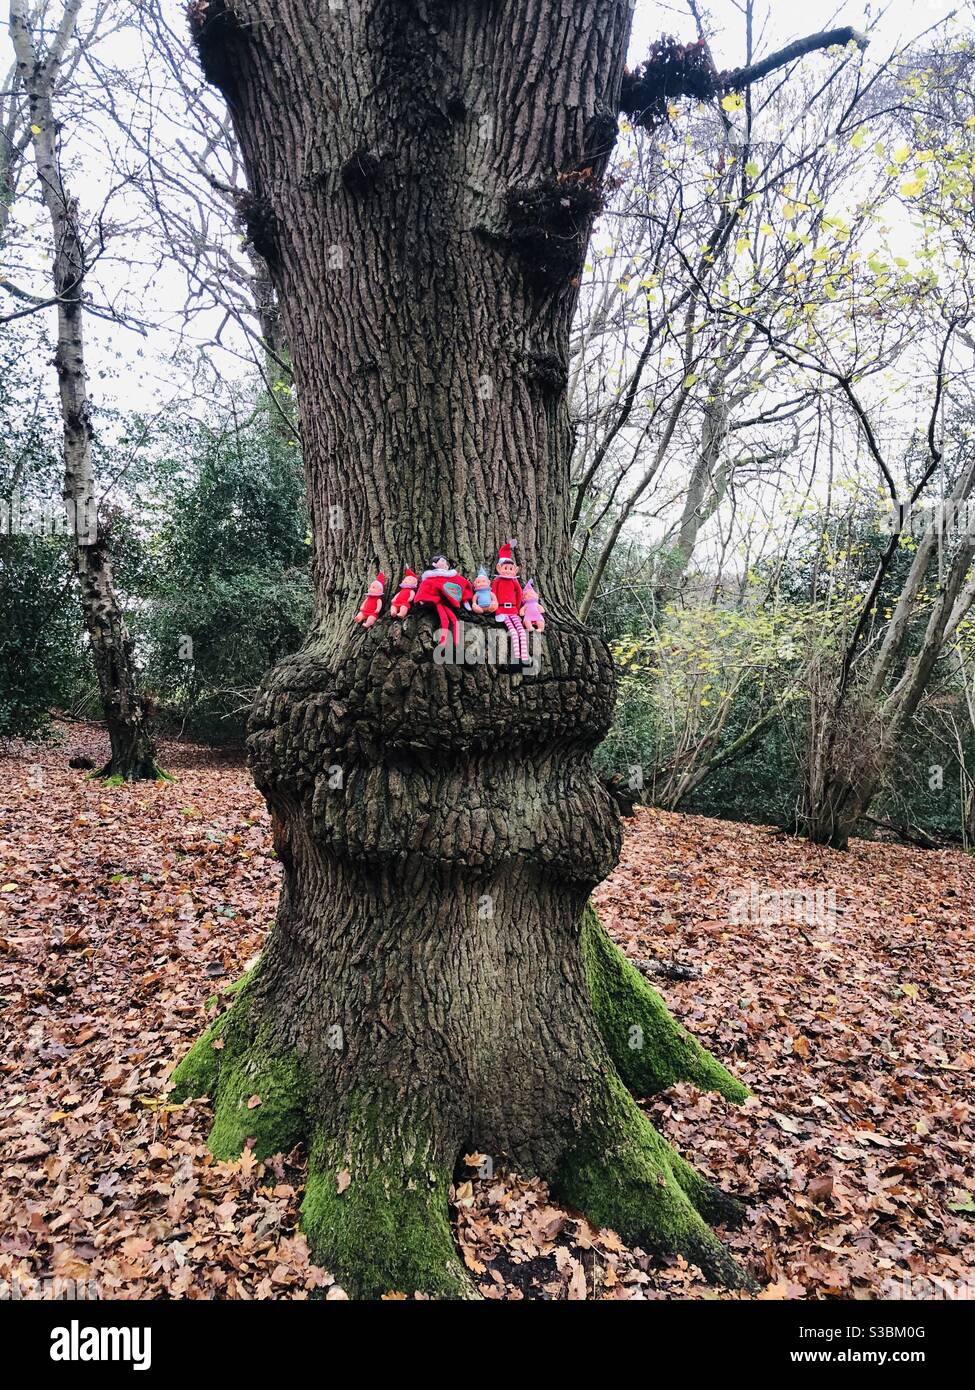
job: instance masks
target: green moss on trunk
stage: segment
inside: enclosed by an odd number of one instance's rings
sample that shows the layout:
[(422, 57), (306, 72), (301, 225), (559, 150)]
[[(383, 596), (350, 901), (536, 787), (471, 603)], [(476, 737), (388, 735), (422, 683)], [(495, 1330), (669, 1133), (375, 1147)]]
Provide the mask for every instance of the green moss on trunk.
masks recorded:
[(173, 783), (176, 779), (153, 762), (132, 768), (123, 773), (113, 770), (113, 764), (111, 760), (101, 769), (91, 774), (89, 780), (98, 780), (107, 788), (115, 788), (123, 786), (130, 782), (145, 780), (160, 781)]
[[(453, 1298), (477, 1297), (457, 1253), (449, 1220), (448, 1190), (462, 1135), (445, 1138), (431, 1112), (419, 1113), (399, 1095), (382, 1096), (372, 1090), (341, 1102), (300, 1057), (273, 1045), (257, 1008), (252, 972), (223, 991), (230, 1003), (173, 1071), (175, 1098), (209, 1096), (215, 1105), (209, 1147), (217, 1158), (232, 1159), (249, 1143), (261, 1159), (304, 1142), (309, 1145), (309, 1170), (301, 1217), (314, 1256), (356, 1297), (373, 1298), (394, 1292)], [(608, 1066), (590, 1101), (586, 1121), (573, 1131), (553, 1184), (554, 1191), (592, 1220), (661, 1255), (681, 1253), (716, 1281), (737, 1289), (750, 1283), (706, 1223), (734, 1221), (741, 1207), (698, 1174), (653, 1129), (625, 1088), (648, 1094), (685, 1079), (739, 1101), (748, 1093), (671, 1018), (662, 1002), (608, 938), (590, 908), (583, 924), (583, 951), (593, 1003), (606, 1044), (620, 1074)]]
[(594, 1098), (591, 1114), (561, 1166), (554, 1188), (555, 1194), (583, 1213), (595, 1226), (613, 1228), (623, 1240), (659, 1255), (681, 1254), (713, 1281), (733, 1289), (753, 1289), (754, 1283), (728, 1253), (706, 1223), (706, 1218), (740, 1213), (739, 1205), (696, 1173), (652, 1127), (615, 1074), (609, 1074), (602, 1094)]
[(456, 1153), (439, 1150), (422, 1117), (408, 1122), (397, 1100), (361, 1102), (344, 1110), (341, 1119), (328, 1115), (297, 1057), (272, 1051), (251, 1021), (245, 978), (233, 987), (234, 1004), (205, 1031), (172, 1073), (173, 1098), (179, 1101), (206, 1095), (214, 1101), (214, 1118), (207, 1145), (217, 1159), (233, 1159), (250, 1143), (259, 1159), (292, 1149), (299, 1141), (309, 1144), (309, 1170), (302, 1207), (302, 1223), (315, 1259), (334, 1274), (348, 1292), (365, 1299), (395, 1292), (467, 1299), (477, 1295), (457, 1255), (449, 1219), (448, 1194)]
[(374, 1102), (360, 1104), (347, 1116), (341, 1139), (319, 1137), (312, 1150), (301, 1218), (315, 1259), (334, 1272), (348, 1292), (362, 1298), (376, 1298), (391, 1292), (432, 1294), (444, 1298), (465, 1299), (477, 1296), (459, 1259), (448, 1218), (448, 1190), (452, 1166), (424, 1131), (396, 1114), (395, 1101), (386, 1105)]
[(250, 1025), (246, 992), (240, 989), (233, 1007), (219, 1017), (194, 1045), (173, 1072), (171, 1083), (176, 1101), (206, 1096), (214, 1101), (214, 1122), (208, 1138), (209, 1149), (219, 1160), (238, 1157), (249, 1140), (258, 1158), (289, 1150), (307, 1137), (307, 1079), (296, 1055), (273, 1050), (259, 1032), (255, 1034)]
[(591, 905), (586, 908), (583, 923), (583, 953), (591, 999), (604, 1042), (624, 1083), (637, 1096), (650, 1096), (680, 1081), (689, 1081), (703, 1090), (714, 1091), (737, 1103), (751, 1094), (672, 1017), (663, 1001), (607, 935)]

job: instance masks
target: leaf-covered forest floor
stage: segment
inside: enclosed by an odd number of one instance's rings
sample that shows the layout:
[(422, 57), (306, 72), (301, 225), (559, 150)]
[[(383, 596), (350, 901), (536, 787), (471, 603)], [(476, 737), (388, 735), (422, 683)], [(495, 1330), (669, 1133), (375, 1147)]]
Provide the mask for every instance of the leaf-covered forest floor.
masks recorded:
[[(653, 1121), (699, 1169), (749, 1202), (749, 1221), (726, 1241), (763, 1284), (762, 1298), (939, 1298), (975, 1285), (975, 1182), (972, 1161), (975, 860), (964, 854), (857, 841), (845, 855), (743, 824), (642, 810), (629, 822), (622, 863), (597, 896), (603, 921), (634, 960), (692, 967), (689, 980), (652, 979), (678, 1017), (756, 1092), (742, 1108), (682, 1086), (647, 1105)], [(206, 1000), (259, 953), (273, 919), (278, 882), (264, 806), (241, 762), (186, 745), (165, 745), (162, 760), (177, 782), (106, 789), (66, 765), (71, 755), (106, 756), (98, 727), (70, 724), (54, 744), (9, 747), (0, 759), (0, 1016), (4, 1025), (0, 1101), (0, 1286), (58, 1277), (97, 1287), (100, 1298), (343, 1298), (331, 1275), (311, 1266), (297, 1223), (304, 1171), (301, 1151), (277, 1162), (212, 1163), (205, 1150), (208, 1105), (166, 1106), (166, 1075), (203, 1026)], [(503, 1173), (482, 1180), (474, 1168), (453, 1190), (456, 1237), (479, 1287), (490, 1298), (724, 1298), (680, 1260), (664, 1268), (552, 1203), (543, 1186)], [(806, 892), (807, 912), (753, 897), (767, 890)]]

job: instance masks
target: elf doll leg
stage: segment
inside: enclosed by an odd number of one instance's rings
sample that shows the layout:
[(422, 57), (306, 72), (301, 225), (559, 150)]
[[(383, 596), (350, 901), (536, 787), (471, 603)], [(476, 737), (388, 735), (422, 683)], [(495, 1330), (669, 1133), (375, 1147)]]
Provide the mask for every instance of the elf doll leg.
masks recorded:
[(519, 616), (505, 613), (500, 616), (508, 634), (511, 651), (511, 664), (516, 665), (528, 662), (528, 655), (527, 638)]
[(441, 644), (446, 644), (448, 630), (450, 632), (456, 652), (458, 637), (458, 627), (457, 618), (453, 609), (442, 603), (437, 603), (436, 608), (441, 627), (442, 635), (440, 639)]
[(523, 664), (529, 664), (530, 660), (527, 634), (520, 616), (514, 614), (511, 619), (513, 631), (516, 635), (518, 657)]

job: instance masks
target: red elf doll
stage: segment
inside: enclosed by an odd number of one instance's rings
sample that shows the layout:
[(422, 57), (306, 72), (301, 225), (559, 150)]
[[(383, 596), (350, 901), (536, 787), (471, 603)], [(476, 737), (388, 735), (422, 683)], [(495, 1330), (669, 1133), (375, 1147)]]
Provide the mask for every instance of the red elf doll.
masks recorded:
[(513, 540), (499, 548), (496, 576), (491, 587), (497, 601), (496, 621), (505, 625), (510, 638), (513, 664), (531, 665), (528, 649), (528, 638), (520, 616), (524, 600), (522, 587), (517, 579), (518, 567), (512, 554)]
[(426, 606), (435, 608), (440, 624), (440, 642), (445, 643), (449, 631), (455, 644), (458, 640), (458, 627), (456, 615), (462, 604), (469, 609), (473, 594), (473, 588), (469, 581), (450, 565), (449, 561), (443, 554), (436, 554), (431, 559), (429, 568), (423, 572), (414, 596), (414, 607)]
[(417, 574), (407, 566), (399, 589), (393, 598), (390, 607), (390, 615), (395, 618), (402, 618), (406, 617), (413, 602), (418, 584)]
[(369, 586), (366, 597), (354, 619), (355, 623), (362, 623), (367, 629), (374, 625), (381, 611), (385, 580), (384, 572), (379, 572), (376, 578)]

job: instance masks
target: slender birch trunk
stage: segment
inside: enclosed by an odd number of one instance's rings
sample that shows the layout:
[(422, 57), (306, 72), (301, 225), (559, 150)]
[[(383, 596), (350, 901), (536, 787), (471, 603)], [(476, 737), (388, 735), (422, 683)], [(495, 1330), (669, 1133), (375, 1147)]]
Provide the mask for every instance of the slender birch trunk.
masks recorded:
[[(114, 584), (107, 537), (99, 531), (92, 458), (92, 427), (88, 394), (83, 331), (86, 254), (80, 226), (78, 204), (64, 184), (58, 153), (58, 127), (53, 107), (53, 94), (60, 52), (56, 46), (45, 53), (36, 48), (27, 0), (10, 0), (10, 27), (15, 49), (17, 76), (28, 99), (32, 144), (40, 193), (51, 224), (53, 285), (57, 300), (57, 346), (55, 356), (63, 426), (64, 497), (75, 540), (74, 560), (85, 626), (89, 637), (112, 754), (99, 775), (135, 780), (159, 777), (146, 703), (137, 688), (132, 638), (128, 634)], [(59, 32), (70, 33), (81, 6), (81, 0), (68, 0)]]

